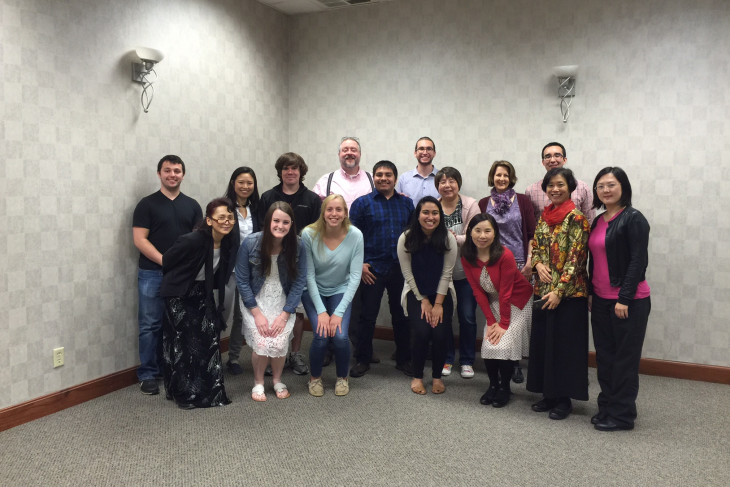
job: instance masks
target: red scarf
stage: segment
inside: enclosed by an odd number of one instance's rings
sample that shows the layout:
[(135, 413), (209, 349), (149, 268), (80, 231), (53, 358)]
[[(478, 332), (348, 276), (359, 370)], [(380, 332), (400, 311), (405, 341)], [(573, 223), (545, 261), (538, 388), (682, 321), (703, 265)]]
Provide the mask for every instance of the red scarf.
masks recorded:
[(575, 207), (574, 202), (570, 199), (556, 207), (553, 203), (545, 208), (542, 214), (543, 220), (551, 227), (562, 222), (565, 218)]

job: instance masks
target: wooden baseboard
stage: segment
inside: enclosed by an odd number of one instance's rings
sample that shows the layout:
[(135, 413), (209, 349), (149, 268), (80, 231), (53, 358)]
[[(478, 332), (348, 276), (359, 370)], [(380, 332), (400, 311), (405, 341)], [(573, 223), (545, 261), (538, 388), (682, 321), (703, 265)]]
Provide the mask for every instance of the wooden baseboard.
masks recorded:
[[(137, 379), (137, 366), (135, 366), (100, 378), (0, 410), (0, 432), (96, 398), (136, 383)], [(643, 358), (640, 365), (640, 373), (673, 378), (718, 383), (730, 385), (730, 367), (726, 367)], [(374, 338), (393, 341), (393, 329), (385, 327), (375, 327)], [(221, 339), (221, 352), (228, 351), (229, 337)], [(589, 365), (595, 368), (595, 352), (589, 352)], [(311, 326), (305, 320), (305, 329), (311, 331)], [(454, 338), (458, 346), (458, 337)]]
[(8, 408), (0, 409), (0, 431), (3, 431), (96, 398), (131, 385), (137, 382), (136, 366), (109, 375), (28, 401)]

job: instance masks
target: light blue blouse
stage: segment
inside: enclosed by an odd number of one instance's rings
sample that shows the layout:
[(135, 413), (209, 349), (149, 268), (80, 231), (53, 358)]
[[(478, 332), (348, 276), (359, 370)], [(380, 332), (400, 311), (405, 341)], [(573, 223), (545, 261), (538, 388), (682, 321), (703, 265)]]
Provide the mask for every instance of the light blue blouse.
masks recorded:
[(308, 257), (307, 262), (307, 290), (314, 304), (318, 314), (327, 311), (320, 296), (328, 297), (338, 294), (345, 294), (333, 314), (342, 317), (352, 300), (359, 285), (362, 271), (364, 250), (363, 237), (361, 231), (351, 224), (347, 234), (337, 248), (330, 250), (318, 237), (314, 238), (315, 232), (310, 228), (305, 228), (301, 235), (302, 241)]

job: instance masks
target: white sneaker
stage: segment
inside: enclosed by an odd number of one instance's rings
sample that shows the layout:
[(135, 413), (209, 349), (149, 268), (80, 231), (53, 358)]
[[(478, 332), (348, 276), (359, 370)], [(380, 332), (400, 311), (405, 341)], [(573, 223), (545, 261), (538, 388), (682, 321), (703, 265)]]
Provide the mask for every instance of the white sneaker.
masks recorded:
[(451, 375), (453, 365), (448, 363), (446, 364), (445, 364), (442, 370), (442, 376), (447, 376)]
[(462, 365), (461, 368), (461, 377), (464, 378), (473, 378), (475, 374), (472, 366), (468, 365)]

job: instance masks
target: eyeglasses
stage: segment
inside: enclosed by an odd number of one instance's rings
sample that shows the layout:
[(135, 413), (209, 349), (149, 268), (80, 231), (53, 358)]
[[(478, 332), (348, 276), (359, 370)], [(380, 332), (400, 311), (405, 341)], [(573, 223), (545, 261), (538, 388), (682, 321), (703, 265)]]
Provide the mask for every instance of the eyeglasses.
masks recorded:
[(615, 189), (618, 185), (618, 183), (610, 183), (606, 184), (596, 185), (595, 189), (600, 192), (606, 190), (611, 190)]
[(235, 216), (232, 217), (212, 218), (211, 219), (215, 221), (219, 224), (235, 223)]
[(419, 147), (415, 150), (418, 152), (432, 152), (434, 151), (434, 147)]
[(564, 155), (561, 153), (557, 153), (553, 154), (544, 154), (542, 158), (544, 160), (549, 160), (553, 158), (560, 160), (564, 158)]

